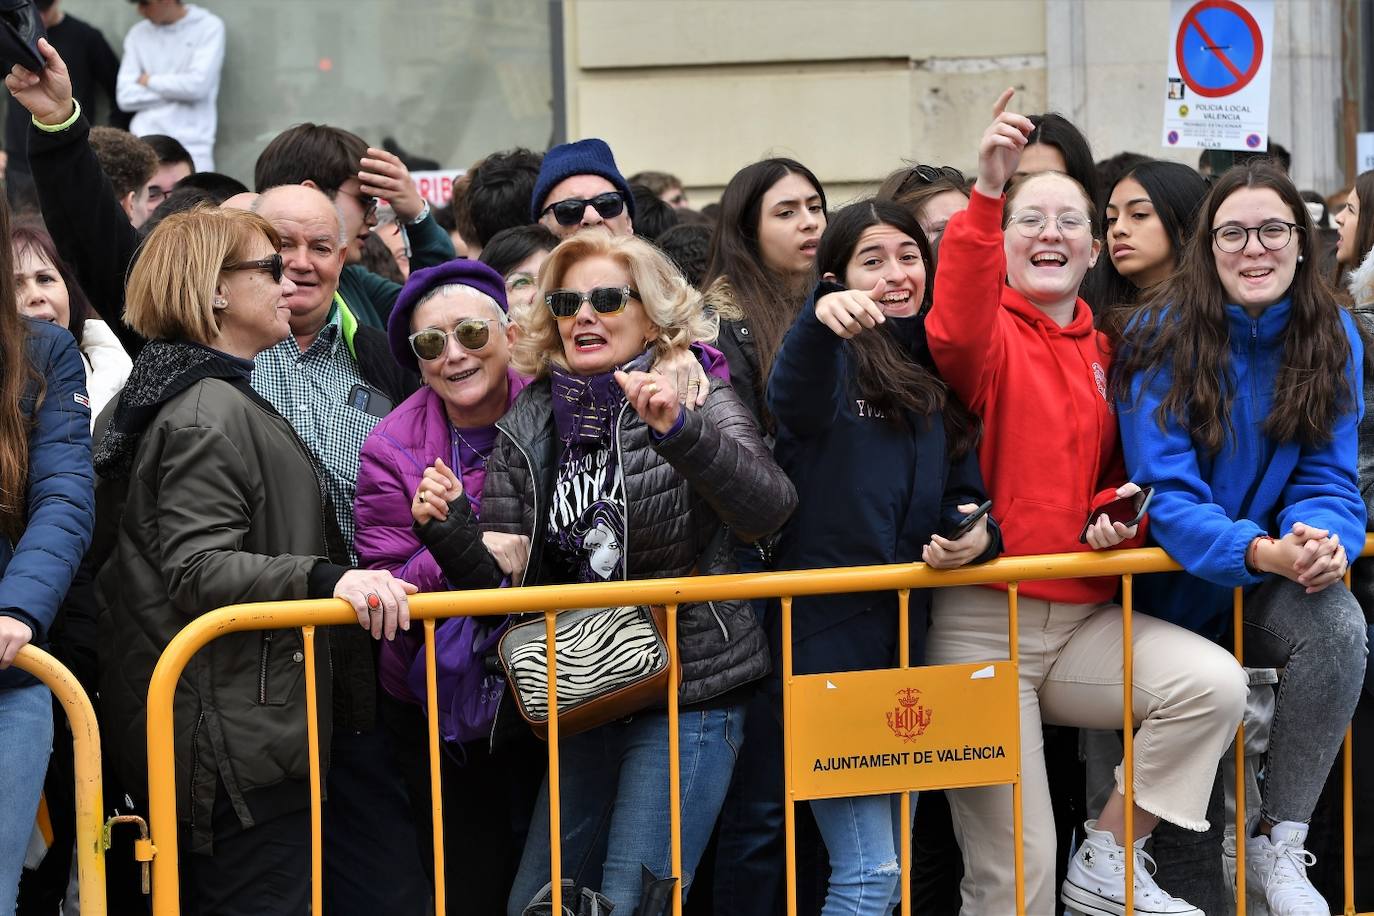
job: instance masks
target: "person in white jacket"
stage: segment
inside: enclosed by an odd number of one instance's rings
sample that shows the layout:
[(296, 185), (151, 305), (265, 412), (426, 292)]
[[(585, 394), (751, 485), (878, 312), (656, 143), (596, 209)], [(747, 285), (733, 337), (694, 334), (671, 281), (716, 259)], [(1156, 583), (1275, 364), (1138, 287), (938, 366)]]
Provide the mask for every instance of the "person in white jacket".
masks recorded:
[(76, 340), (85, 369), (87, 393), (90, 401), (92, 429), (100, 412), (122, 389), (132, 367), (131, 360), (105, 322), (87, 317), (93, 312), (82, 290), (58, 256), (50, 236), (40, 228), (21, 224), (14, 227), (11, 234), (14, 276), (18, 311), (25, 317), (53, 323), (68, 329)]
[(129, 130), (136, 135), (161, 134), (176, 138), (192, 155), (197, 171), (212, 171), (217, 122), (216, 106), (225, 49), (225, 27), (221, 19), (203, 8), (177, 0), (132, 0), (145, 20), (134, 25), (126, 35), (116, 88), (117, 103), (122, 110), (134, 114)]

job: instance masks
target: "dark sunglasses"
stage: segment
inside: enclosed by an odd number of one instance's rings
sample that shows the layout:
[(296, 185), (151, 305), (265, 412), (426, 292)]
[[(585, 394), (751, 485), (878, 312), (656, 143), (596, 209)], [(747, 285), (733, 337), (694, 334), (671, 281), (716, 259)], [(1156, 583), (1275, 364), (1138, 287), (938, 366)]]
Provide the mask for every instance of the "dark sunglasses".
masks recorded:
[(630, 287), (600, 287), (585, 293), (579, 291), (563, 289), (551, 291), (544, 299), (554, 317), (561, 320), (573, 318), (579, 311), (583, 302), (590, 302), (592, 307), (598, 314), (607, 315), (615, 314), (624, 310), (630, 298), (640, 300), (639, 292)]
[(489, 343), (491, 335), (490, 330), (492, 319), (467, 318), (460, 321), (450, 332), (437, 328), (426, 328), (409, 335), (408, 339), (412, 350), (419, 359), (429, 361), (440, 358), (446, 351), (448, 337), (452, 335), (462, 348), (472, 352), (480, 351)]
[(268, 257), (257, 260), (238, 262), (229, 264), (224, 267), (224, 271), (262, 270), (268, 272), (272, 277), (274, 282), (280, 283), (284, 273), (284, 265), (282, 256), (277, 252)]
[(911, 168), (898, 187), (897, 194), (901, 194), (916, 185), (928, 185), (933, 184), (943, 179), (962, 189), (965, 185), (967, 180), (963, 173), (956, 168), (949, 166), (933, 166), (920, 164)]
[(624, 198), (619, 192), (614, 191), (602, 193), (591, 199), (566, 199), (547, 206), (541, 213), (541, 217), (551, 211), (560, 226), (574, 226), (580, 223), (587, 206), (591, 205), (603, 219), (611, 219), (621, 214), (625, 206)]

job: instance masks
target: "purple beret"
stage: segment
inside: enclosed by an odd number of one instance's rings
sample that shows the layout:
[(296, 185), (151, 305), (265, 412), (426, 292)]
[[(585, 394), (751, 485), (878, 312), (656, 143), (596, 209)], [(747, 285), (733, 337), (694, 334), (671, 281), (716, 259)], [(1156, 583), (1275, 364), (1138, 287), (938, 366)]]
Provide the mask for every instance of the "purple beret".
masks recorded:
[(412, 312), (422, 299), (434, 290), (447, 285), (467, 286), (492, 298), (504, 313), (508, 311), (505, 281), (493, 268), (479, 261), (459, 258), (434, 267), (413, 271), (399, 293), (387, 324), (389, 343), (394, 358), (403, 368), (418, 372), (418, 362), (409, 344)]

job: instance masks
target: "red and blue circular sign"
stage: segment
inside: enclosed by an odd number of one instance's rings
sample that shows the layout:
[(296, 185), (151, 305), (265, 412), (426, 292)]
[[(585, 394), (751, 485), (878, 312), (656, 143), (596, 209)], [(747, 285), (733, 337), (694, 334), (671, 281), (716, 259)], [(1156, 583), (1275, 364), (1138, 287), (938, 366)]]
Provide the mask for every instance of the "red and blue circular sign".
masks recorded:
[(1170, 130), (1167, 135), (1167, 142), (1171, 145), (1177, 144), (1180, 138), (1177, 130)]
[(1262, 139), (1259, 134), (1251, 133), (1245, 139), (1246, 145), (1252, 149), (1258, 149), (1262, 142)]
[(1178, 29), (1175, 51), (1179, 74), (1190, 89), (1201, 97), (1216, 98), (1233, 94), (1246, 87), (1259, 71), (1265, 51), (1260, 27), (1249, 11), (1233, 0), (1200, 0), (1185, 13)]

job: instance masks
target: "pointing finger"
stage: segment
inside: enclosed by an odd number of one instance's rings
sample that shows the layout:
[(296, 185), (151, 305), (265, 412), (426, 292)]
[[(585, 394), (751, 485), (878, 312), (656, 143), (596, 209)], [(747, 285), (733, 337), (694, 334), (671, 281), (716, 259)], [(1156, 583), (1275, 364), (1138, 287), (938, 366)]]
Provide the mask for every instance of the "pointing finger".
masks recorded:
[(1000, 96), (994, 106), (993, 111), (994, 119), (1003, 114), (1008, 104), (1015, 94), (1015, 88), (1008, 87)]

